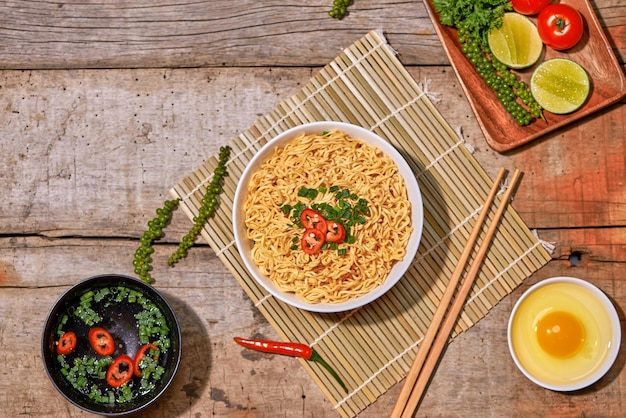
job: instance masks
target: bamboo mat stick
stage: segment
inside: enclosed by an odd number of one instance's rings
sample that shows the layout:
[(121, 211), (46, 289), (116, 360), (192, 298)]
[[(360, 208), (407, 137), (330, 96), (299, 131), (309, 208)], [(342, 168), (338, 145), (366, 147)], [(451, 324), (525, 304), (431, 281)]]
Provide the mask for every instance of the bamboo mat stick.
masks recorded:
[(520, 177), (520, 171), (516, 170), (509, 185), (504, 197), (500, 203), (483, 241), (480, 246), (473, 262), (459, 290), (435, 340), (433, 347), (428, 353), (422, 368), (417, 372), (418, 376), (417, 381), (411, 386), (410, 396), (406, 402), (396, 406), (398, 410), (402, 410), (401, 418), (408, 418), (412, 417), (435, 368), (439, 360), (445, 346), (450, 337), (451, 332), (465, 303), (467, 296), (473, 285), (475, 277), (479, 270), (501, 218)]
[(391, 418), (396, 418), (400, 416), (410, 396), (428, 353), (436, 336), (437, 332), (460, 280), (462, 274), (468, 259), (473, 250), (475, 242), (482, 228), (484, 221), (489, 213), (491, 204), (498, 191), (505, 172), (504, 168), (501, 168), (485, 201), (476, 223), (460, 256), (455, 269), (438, 305), (430, 325), (420, 345), (419, 349), (406, 378), (402, 390), (391, 414)]

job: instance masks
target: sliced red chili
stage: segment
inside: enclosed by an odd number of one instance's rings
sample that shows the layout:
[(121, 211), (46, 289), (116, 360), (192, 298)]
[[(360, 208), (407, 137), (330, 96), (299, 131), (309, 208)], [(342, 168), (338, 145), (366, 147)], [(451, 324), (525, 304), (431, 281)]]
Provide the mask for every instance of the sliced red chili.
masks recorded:
[(130, 380), (133, 376), (133, 361), (128, 355), (122, 355), (117, 357), (109, 367), (107, 371), (106, 380), (109, 385), (114, 388), (118, 388)]
[(57, 353), (63, 355), (68, 354), (72, 352), (76, 346), (77, 342), (77, 338), (75, 332), (69, 331), (63, 334), (59, 339), (57, 346)]
[(324, 234), (327, 232), (327, 223), (323, 216), (318, 212), (313, 209), (307, 208), (302, 211), (300, 216), (300, 220), (302, 224), (305, 229), (316, 229), (320, 231)]
[(308, 254), (314, 254), (318, 252), (321, 248), (325, 241), (325, 234), (321, 231), (314, 228), (310, 228), (305, 231), (301, 241), (301, 245), (304, 252)]
[[(134, 360), (133, 366), (134, 374), (140, 377), (142, 374), (140, 367), (141, 362), (145, 356), (147, 351), (151, 349), (158, 350), (158, 347), (151, 343), (149, 343), (142, 346), (137, 353)], [(158, 356), (153, 356), (154, 360), (158, 360)]]
[(335, 221), (327, 221), (328, 229), (325, 239), (328, 242), (335, 242), (339, 243), (343, 241), (345, 237), (345, 228), (339, 223)]
[(105, 356), (113, 354), (115, 347), (113, 338), (109, 332), (103, 328), (97, 327), (93, 327), (89, 332), (89, 340), (91, 345), (98, 354)]

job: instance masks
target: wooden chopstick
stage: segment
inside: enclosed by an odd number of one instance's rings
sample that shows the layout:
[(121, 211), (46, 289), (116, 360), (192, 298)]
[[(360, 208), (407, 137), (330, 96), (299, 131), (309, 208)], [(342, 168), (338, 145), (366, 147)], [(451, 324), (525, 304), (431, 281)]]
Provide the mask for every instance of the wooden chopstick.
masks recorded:
[(486, 254), (501, 218), (520, 177), (520, 171), (516, 170), (502, 200), (499, 205), (493, 220), (479, 248), (473, 263), (468, 271), (467, 275), (456, 295), (453, 303), (448, 312), (445, 320), (436, 338), (433, 346), (429, 352), (423, 367), (420, 372), (417, 381), (405, 406), (401, 417), (406, 418), (410, 418), (416, 409), (444, 348), (456, 323), (461, 310), (474, 282), (475, 277), (479, 270), (483, 259)]
[(421, 343), (415, 358), (405, 380), (403, 387), (394, 407), (391, 414), (391, 418), (396, 418), (400, 417), (408, 400), (419, 375), (425, 360), (436, 336), (438, 330), (452, 299), (454, 293), (458, 285), (468, 259), (473, 250), (475, 242), (482, 228), (484, 221), (489, 213), (491, 204), (497, 193), (505, 173), (505, 169), (501, 168), (485, 201), (482, 209), (460, 256), (452, 275), (425, 335)]
[[(516, 171), (503, 199), (500, 204), (491, 224), (466, 277), (449, 310), (450, 302), (459, 282), (470, 254), (473, 252), (475, 242), (481, 230), (504, 175), (503, 167), (499, 173), (487, 198), (475, 225), (465, 246), (460, 258), (424, 338), (408, 374), (401, 392), (391, 414), (391, 418), (409, 417), (413, 414), (456, 322), (482, 262), (501, 217), (519, 178), (519, 170)], [(441, 324), (447, 312), (446, 320)]]

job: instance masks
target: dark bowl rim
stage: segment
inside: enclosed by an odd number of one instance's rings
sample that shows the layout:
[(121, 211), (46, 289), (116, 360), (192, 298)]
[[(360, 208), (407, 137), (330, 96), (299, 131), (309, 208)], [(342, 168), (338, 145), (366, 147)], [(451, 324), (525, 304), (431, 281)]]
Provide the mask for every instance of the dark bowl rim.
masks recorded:
[[(167, 391), (178, 371), (182, 355), (182, 337), (179, 322), (174, 310), (163, 294), (154, 287), (139, 279), (128, 275), (115, 273), (104, 273), (95, 275), (82, 279), (65, 290), (56, 300), (48, 312), (42, 329), (41, 346), (42, 360), (47, 376), (57, 391), (68, 401), (73, 405), (87, 412), (109, 417), (122, 416), (136, 413), (144, 409), (156, 401)], [(169, 378), (156, 393), (144, 402), (129, 409), (110, 412), (92, 409), (88, 406), (81, 404), (78, 400), (74, 399), (60, 387), (52, 373), (46, 359), (49, 355), (47, 354), (49, 329), (56, 314), (71, 297), (79, 290), (104, 279), (121, 280), (132, 284), (149, 292), (168, 310), (173, 320), (174, 330), (178, 343), (178, 347), (174, 354), (174, 360)]]

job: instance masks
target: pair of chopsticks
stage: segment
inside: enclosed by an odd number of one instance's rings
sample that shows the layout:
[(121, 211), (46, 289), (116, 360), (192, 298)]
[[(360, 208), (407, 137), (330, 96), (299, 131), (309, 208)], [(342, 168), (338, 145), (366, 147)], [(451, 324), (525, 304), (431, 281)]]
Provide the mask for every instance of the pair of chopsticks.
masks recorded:
[(520, 171), (516, 170), (499, 205), (491, 223), (463, 282), (457, 292), (454, 301), (450, 304), (468, 260), (474, 249), (475, 242), (482, 229), (494, 198), (498, 191), (505, 173), (505, 168), (501, 168), (493, 185), (470, 235), (435, 313), (432, 321), (419, 347), (418, 352), (411, 366), (400, 394), (392, 411), (391, 418), (411, 418), (419, 403), (453, 329), (478, 272), (496, 229), (513, 192), (520, 177)]

